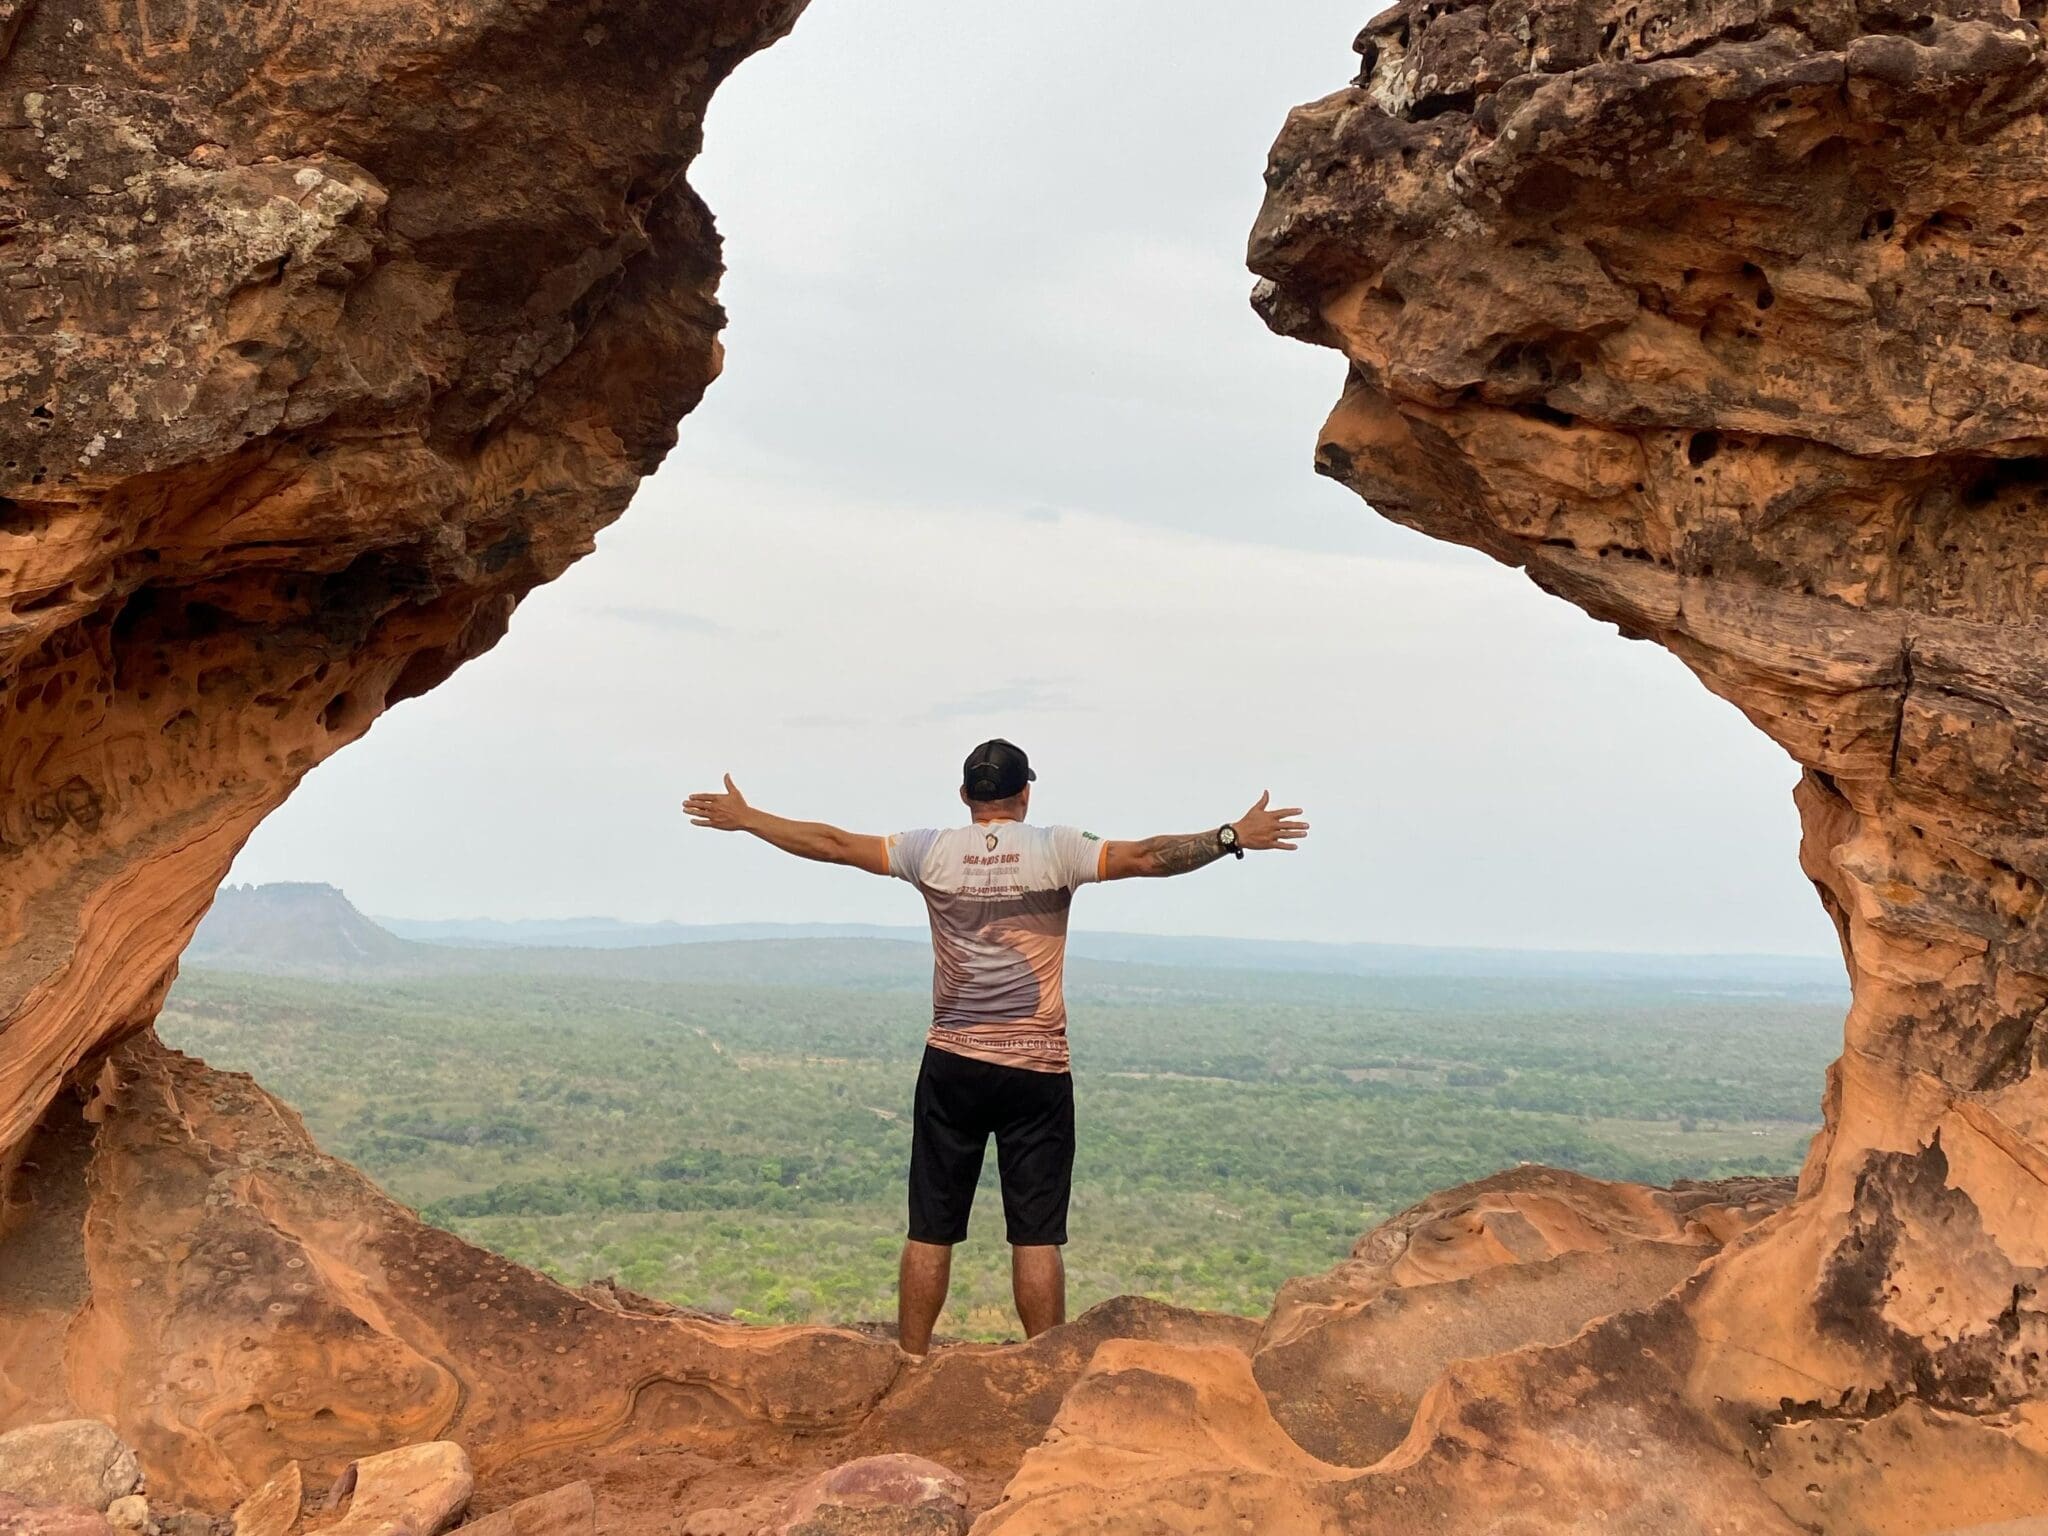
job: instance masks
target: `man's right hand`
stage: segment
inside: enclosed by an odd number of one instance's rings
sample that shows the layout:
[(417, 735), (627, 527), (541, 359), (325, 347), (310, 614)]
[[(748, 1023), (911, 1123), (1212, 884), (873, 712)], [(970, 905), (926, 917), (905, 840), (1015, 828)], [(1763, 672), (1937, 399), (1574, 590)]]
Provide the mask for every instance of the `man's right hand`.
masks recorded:
[(1269, 809), (1270, 791), (1263, 793), (1251, 809), (1234, 824), (1240, 846), (1249, 851), (1274, 850), (1293, 851), (1310, 829), (1307, 823), (1298, 819), (1302, 813), (1301, 807)]
[(792, 821), (751, 807), (727, 773), (724, 777), (725, 792), (703, 792), (687, 796), (682, 806), (694, 826), (749, 833), (786, 852), (811, 860), (841, 864), (886, 877), (892, 871), (887, 839), (856, 835), (824, 823)]

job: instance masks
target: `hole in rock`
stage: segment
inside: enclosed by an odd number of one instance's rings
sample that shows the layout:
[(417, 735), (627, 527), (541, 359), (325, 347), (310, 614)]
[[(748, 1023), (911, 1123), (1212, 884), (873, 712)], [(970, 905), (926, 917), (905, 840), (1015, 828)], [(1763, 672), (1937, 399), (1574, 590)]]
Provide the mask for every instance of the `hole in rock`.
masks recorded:
[(182, 617), (186, 636), (193, 639), (204, 640), (218, 635), (228, 625), (228, 615), (220, 608), (212, 603), (201, 601), (193, 601), (185, 604)]
[(1570, 427), (1575, 425), (1578, 418), (1571, 413), (1555, 407), (1542, 400), (1535, 400), (1516, 404), (1513, 409), (1518, 413), (1557, 427)]
[(16, 602), (14, 608), (17, 613), (34, 613), (61, 606), (76, 599), (76, 590), (71, 584), (66, 583), (26, 600)]
[(1992, 460), (1971, 479), (1963, 493), (1964, 505), (1974, 508), (1984, 507), (2015, 489), (2037, 486), (2048, 480), (2048, 460), (2040, 457)]
[[(1194, 659), (1276, 633), (1260, 664), (1314, 667), (1316, 698), (1357, 700), (1381, 720), (1439, 719), (1457, 748), (1398, 753), (1340, 732), (1344, 756), (1371, 755), (1371, 795), (1329, 777), (1327, 825), (1355, 872), (1380, 854), (1387, 876), (1287, 898), (1331, 942), (1407, 933), (1408, 876), (1451, 864), (1440, 943), (1470, 942), (1476, 914), (1562, 908), (1704, 865), (1718, 894), (1742, 887), (1716, 836), (1748, 809), (1697, 763), (1736, 743), (1731, 780), (1768, 782), (1779, 845), (1787, 818), (1775, 752), (1717, 700), (1667, 713), (1690, 679), (1461, 551), (1385, 572), (1343, 543), (1305, 555), (1318, 581), (1291, 587), (1250, 516), (1301, 477), (1299, 437), (1328, 405), (1327, 354), (1302, 351), (1300, 399), (1269, 411), (1270, 379), (1219, 380), (1206, 339), (1237, 334), (1239, 229), (1141, 226), (1158, 213), (1099, 152), (1007, 167), (954, 159), (927, 133), (898, 143), (793, 95), (760, 120), (794, 127), (788, 155), (741, 141), (753, 205), (705, 189), (728, 243), (731, 368), (598, 555), (522, 607), (505, 642), (450, 679), (496, 632), (440, 632), (395, 667), (388, 702), (426, 693), (313, 775), (255, 843), (243, 877), (339, 882), (356, 905), (286, 891), (224, 892), (178, 983), (175, 1041), (226, 1067), (288, 1048), (297, 1105), (322, 1143), (459, 1233), (525, 1262), (767, 1322), (889, 1317), (912, 1076), (931, 1002), (930, 946), (901, 887), (796, 864), (662, 817), (725, 766), (770, 808), (890, 828), (957, 814), (939, 757), (1002, 730), (1043, 756), (1045, 818), (1101, 818), (1105, 835), (1134, 837), (1243, 810), (1207, 763), (1146, 789), (1119, 776), (1145, 745), (1120, 715), (1161, 730), (1162, 700), (1207, 696)], [(1163, 917), (1130, 882), (1077, 901), (1068, 989), (1086, 1107), (1076, 1212), (1074, 1309), (1121, 1291), (1259, 1315), (1285, 1278), (1329, 1269), (1367, 1227), (1436, 1188), (1530, 1159), (1631, 1176), (1794, 1164), (1839, 1033), (1840, 1004), (1694, 974), (1618, 1001), (1610, 977), (1214, 971), (1231, 947), (1090, 948), (1101, 933), (1250, 931), (1249, 903)], [(394, 600), (428, 608), (450, 556), (439, 543), (279, 591), (346, 663), (295, 698), (333, 732), (376, 716), (390, 671), (359, 670), (350, 648)], [(976, 676), (967, 646), (893, 621), (905, 579), (1001, 551), (1023, 593), (1054, 593), (1061, 621), (1027, 647), (1044, 680)], [(1087, 327), (1021, 235), (1101, 225), (1048, 195), (1096, 163), (1133, 249), (1085, 276)], [(1010, 1333), (992, 1155), (947, 1332)], [(616, 950), (421, 923), (549, 910), (621, 913)], [(1580, 529), (1545, 496), (1532, 513), (1553, 544), (1648, 561), (1635, 505), (1604, 507)], [(770, 260), (785, 211), (817, 207), (857, 291)], [(290, 941), (346, 958), (340, 978), (234, 972), (254, 945)], [(804, 166), (901, 172), (886, 230)], [(716, 434), (780, 446), (776, 477), (725, 460), (714, 488), (682, 492)], [(727, 938), (702, 930), (750, 920), (879, 923), (880, 936)], [(1566, 380), (1577, 361), (1503, 347), (1494, 366), (1540, 383)], [(1158, 285), (1157, 249), (1220, 252), (1196, 283)], [(485, 533), (455, 563), (515, 573), (528, 552)], [(990, 503), (982, 522), (926, 531), (925, 507), (971, 494)], [(1151, 489), (1129, 472), (1134, 443), (1196, 469)], [(154, 621), (140, 594), (117, 623), (206, 633), (199, 604)], [(630, 928), (627, 908), (696, 925), (684, 944)], [(1526, 864), (1551, 871), (1513, 904), (1486, 888)], [(977, 356), (972, 315), (1002, 322), (1004, 366)], [(1180, 376), (1228, 399), (1148, 403)], [(496, 292), (487, 277), (461, 303), (524, 302), (530, 282)], [(1088, 508), (1087, 518), (1011, 518), (1009, 506)], [(1516, 408), (1561, 428), (1576, 420), (1541, 397)], [(1347, 497), (1326, 522), (1365, 525), (1370, 512)], [(822, 413), (810, 390), (874, 398)], [(1388, 305), (1437, 301), (1403, 276)], [(906, 264), (901, 228), (939, 232)], [(808, 304), (871, 311), (820, 325)], [(1502, 858), (1503, 828), (1539, 836)], [(1326, 565), (1357, 577), (1330, 601)], [(1784, 857), (1794, 911), (1811, 901)], [(1113, 317), (1148, 317), (1142, 346)], [(1215, 287), (1214, 329), (1194, 298)]]

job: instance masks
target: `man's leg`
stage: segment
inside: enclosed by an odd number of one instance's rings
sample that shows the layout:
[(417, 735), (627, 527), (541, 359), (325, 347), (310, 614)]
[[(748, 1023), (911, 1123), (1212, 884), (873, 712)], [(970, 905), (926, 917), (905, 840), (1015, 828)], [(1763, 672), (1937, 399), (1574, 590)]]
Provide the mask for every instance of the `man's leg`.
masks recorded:
[(996, 1130), (998, 1161), (1012, 1261), (1013, 1296), (1027, 1337), (1034, 1337), (1065, 1320), (1065, 1279), (1061, 1246), (1066, 1242), (1075, 1138), (1071, 1076), (1011, 1067), (1006, 1085), (1011, 1114)]
[(1012, 1248), (1013, 1295), (1020, 1320), (1028, 1337), (1034, 1337), (1065, 1321), (1065, 1278), (1061, 1247), (1054, 1245), (1017, 1245)]
[(898, 1329), (900, 1346), (908, 1353), (921, 1356), (928, 1352), (932, 1331), (942, 1310), (949, 1287), (952, 1246), (911, 1240), (905, 1242), (899, 1265)]
[(927, 1047), (914, 1098), (908, 1197), (908, 1233), (899, 1266), (899, 1344), (909, 1354), (924, 1356), (948, 1292), (952, 1246), (964, 1239), (989, 1133), (976, 1119), (974, 1063)]

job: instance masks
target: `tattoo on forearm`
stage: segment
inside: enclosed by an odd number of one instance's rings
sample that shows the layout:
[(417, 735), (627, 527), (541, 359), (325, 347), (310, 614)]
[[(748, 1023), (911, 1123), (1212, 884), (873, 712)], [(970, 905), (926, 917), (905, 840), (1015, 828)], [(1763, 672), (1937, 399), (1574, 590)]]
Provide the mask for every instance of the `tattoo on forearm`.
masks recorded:
[(1159, 837), (1147, 840), (1144, 846), (1146, 854), (1158, 873), (1165, 875), (1178, 875), (1206, 866), (1222, 857), (1224, 852), (1215, 832)]

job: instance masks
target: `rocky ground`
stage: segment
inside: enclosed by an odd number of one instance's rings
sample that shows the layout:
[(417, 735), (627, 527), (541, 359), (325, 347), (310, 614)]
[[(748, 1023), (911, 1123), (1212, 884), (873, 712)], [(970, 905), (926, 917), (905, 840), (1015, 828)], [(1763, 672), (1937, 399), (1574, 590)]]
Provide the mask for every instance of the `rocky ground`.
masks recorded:
[[(546, 1497), (550, 1530), (745, 1536), (772, 1530), (808, 1484), (848, 1462), (864, 1468), (836, 1498), (930, 1501), (931, 1472), (876, 1477), (875, 1458), (912, 1457), (942, 1468), (957, 1515), (1058, 1530), (1069, 1515), (1040, 1515), (1050, 1467), (1063, 1476), (1091, 1433), (1166, 1433), (1147, 1453), (1163, 1469), (1207, 1466), (1209, 1455), (1264, 1456), (1329, 1477), (1395, 1449), (1449, 1358), (1571, 1338), (1590, 1317), (1651, 1301), (1791, 1196), (1788, 1181), (1753, 1180), (1665, 1192), (1529, 1167), (1435, 1197), (1367, 1235), (1348, 1264), (1286, 1293), (1267, 1324), (1126, 1297), (1024, 1345), (949, 1344), (913, 1362), (882, 1329), (752, 1328), (597, 1286), (574, 1292), (422, 1224), (353, 1170), (320, 1154), (290, 1111), (244, 1077), (217, 1072), (141, 1036), (114, 1053), (89, 1102), (65, 1101), (26, 1150), (37, 1194), (9, 1246), (37, 1260), (0, 1273), (0, 1415), (23, 1425), (86, 1424), (29, 1458), (41, 1429), (0, 1438), (0, 1490), (98, 1511), (142, 1488), (163, 1530), (246, 1506), (240, 1536), (361, 1521), (363, 1500), (330, 1496), (367, 1452), (405, 1497), (438, 1514), (407, 1516), (415, 1533), (467, 1511), (492, 1518)], [(1222, 1425), (1177, 1393), (1125, 1392), (1162, 1363), (1215, 1376), (1232, 1403)], [(437, 1458), (392, 1464), (374, 1458), (438, 1441)]]

